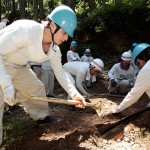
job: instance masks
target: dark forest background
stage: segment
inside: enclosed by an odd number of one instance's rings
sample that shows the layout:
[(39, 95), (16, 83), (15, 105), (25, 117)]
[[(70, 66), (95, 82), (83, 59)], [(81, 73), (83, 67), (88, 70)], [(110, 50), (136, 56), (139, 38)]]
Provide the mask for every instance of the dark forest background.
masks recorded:
[[(90, 48), (94, 57), (101, 57), (104, 55), (116, 55), (122, 53), (122, 52), (130, 49), (132, 43), (136, 42), (137, 43), (141, 43), (143, 42), (150, 43), (150, 0), (0, 0), (1, 3), (0, 8), (0, 17), (5, 19), (5, 17), (9, 19), (11, 24), (14, 20), (23, 19), (32, 19), (39, 22), (46, 19), (46, 17), (53, 9), (59, 5), (63, 4), (69, 6), (76, 12), (78, 20), (78, 25), (75, 36), (73, 40), (76, 40), (78, 44), (78, 51), (80, 56), (82, 56), (86, 48)], [(67, 51), (68, 51), (71, 39), (70, 39), (60, 47), (62, 51), (63, 57), (63, 61), (66, 60), (65, 56)]]

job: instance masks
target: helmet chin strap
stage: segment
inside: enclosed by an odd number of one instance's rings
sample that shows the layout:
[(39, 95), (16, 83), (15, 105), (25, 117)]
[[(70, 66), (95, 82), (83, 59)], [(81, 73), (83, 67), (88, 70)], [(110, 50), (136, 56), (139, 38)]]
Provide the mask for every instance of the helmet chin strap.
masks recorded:
[[(51, 28), (52, 27), (48, 26), (50, 28), (50, 32), (52, 36), (52, 40), (53, 44), (55, 44), (54, 39), (54, 33), (55, 35), (56, 31), (57, 33), (60, 28), (56, 23), (56, 27), (57, 27), (54, 32), (53, 34)], [(49, 25), (50, 25), (51, 21), (50, 20)], [(56, 45), (57, 45), (57, 44), (56, 43)]]

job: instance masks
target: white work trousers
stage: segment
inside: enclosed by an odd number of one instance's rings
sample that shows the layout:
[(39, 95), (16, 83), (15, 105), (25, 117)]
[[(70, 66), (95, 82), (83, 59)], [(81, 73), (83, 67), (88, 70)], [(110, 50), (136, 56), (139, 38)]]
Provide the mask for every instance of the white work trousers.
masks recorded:
[[(13, 84), (16, 90), (20, 92), (20, 93), (23, 92), (29, 95), (40, 96), (46, 97), (44, 86), (42, 82), (36, 77), (32, 70), (26, 67), (12, 67), (11, 65), (9, 66), (5, 66), (7, 73), (11, 75), (13, 83)], [(27, 102), (23, 102), (22, 104), (27, 112), (28, 113), (29, 113), (31, 118), (34, 120), (43, 119), (47, 116), (49, 115), (49, 111), (48, 102), (33, 101), (29, 101)], [(3, 136), (2, 127), (2, 120), (3, 116), (4, 104), (3, 93), (1, 89), (0, 90), (0, 145), (2, 142), (2, 134)], [(19, 95), (20, 101), (23, 96)]]
[(54, 74), (53, 70), (46, 70), (42, 69), (42, 81), (44, 84), (46, 92), (46, 95), (53, 95), (54, 85)]

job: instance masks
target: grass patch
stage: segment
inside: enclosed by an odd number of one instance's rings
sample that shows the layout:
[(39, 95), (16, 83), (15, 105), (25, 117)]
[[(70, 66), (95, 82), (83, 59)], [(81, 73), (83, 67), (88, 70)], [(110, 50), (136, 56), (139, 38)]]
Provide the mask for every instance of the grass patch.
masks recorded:
[(13, 118), (11, 119), (7, 122), (6, 121), (3, 125), (3, 132), (4, 142), (5, 144), (10, 143), (19, 139), (20, 140), (22, 136), (23, 136), (27, 133), (29, 126), (28, 128), (29, 124), (29, 119), (27, 118), (23, 119), (25, 118), (21, 119), (20, 117), (20, 119), (16, 118), (17, 119)]

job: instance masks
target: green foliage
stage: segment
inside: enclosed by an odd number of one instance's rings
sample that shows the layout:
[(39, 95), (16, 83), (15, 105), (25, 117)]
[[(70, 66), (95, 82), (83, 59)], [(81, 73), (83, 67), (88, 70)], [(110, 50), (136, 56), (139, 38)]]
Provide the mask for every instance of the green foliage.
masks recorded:
[[(94, 42), (102, 44), (102, 47), (106, 49), (111, 49), (111, 51), (120, 50), (118, 51), (123, 51), (131, 47), (129, 45), (133, 42), (139, 42), (143, 41), (148, 42), (148, 41), (147, 37), (144, 37), (144, 34), (145, 30), (149, 30), (150, 20), (149, 10), (150, 4), (145, 0), (125, 0), (115, 3), (111, 2), (113, 1), (108, 1), (103, 4), (104, 5), (97, 4), (95, 9), (93, 10), (89, 10), (89, 8), (85, 5), (84, 9), (80, 5), (79, 10), (77, 7), (78, 17), (78, 23), (77, 36), (76, 38), (83, 43)], [(96, 38), (91, 38), (91, 37), (95, 37)]]
[(79, 44), (78, 47), (78, 52), (80, 56), (84, 55), (86, 49), (90, 49), (93, 57), (96, 58), (100, 58), (102, 53), (101, 49), (100, 49), (99, 45), (91, 43), (87, 44)]
[[(78, 25), (75, 39), (77, 39), (78, 43), (86, 43), (84, 44), (95, 43), (100, 45), (101, 49), (106, 49), (114, 51), (117, 50), (123, 51), (125, 49), (129, 47), (132, 42), (150, 42), (150, 38), (148, 35), (149, 31), (150, 19), (150, 4), (148, 0), (115, 0), (117, 1), (111, 0), (94, 0), (94, 8), (90, 6), (89, 1), (85, 0), (75, 0), (75, 11), (77, 15), (78, 21)], [(16, 19), (20, 19), (20, 15), (19, 4), (20, 0), (16, 0), (17, 7), (15, 12), (11, 12), (11, 9), (6, 7), (5, 3), (3, 3), (7, 1), (2, 0), (2, 17), (7, 17), (12, 20)], [(61, 4), (65, 4), (70, 1), (63, 0), (43, 0), (43, 5), (44, 19), (51, 12), (53, 8)], [(26, 13), (25, 18), (32, 19), (33, 15), (33, 0), (28, 0), (28, 6), (26, 6)]]

